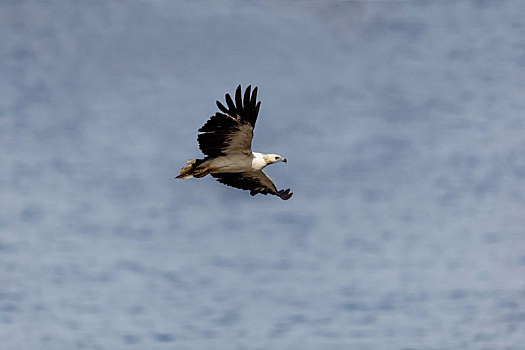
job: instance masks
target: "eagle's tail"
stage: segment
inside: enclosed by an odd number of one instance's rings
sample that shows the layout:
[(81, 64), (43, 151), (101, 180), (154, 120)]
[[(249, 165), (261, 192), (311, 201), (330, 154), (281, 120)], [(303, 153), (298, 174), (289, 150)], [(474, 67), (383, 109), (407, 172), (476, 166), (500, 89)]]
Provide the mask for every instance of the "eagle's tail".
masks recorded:
[(175, 178), (178, 179), (186, 179), (194, 177), (197, 178), (203, 177), (209, 174), (209, 170), (205, 168), (198, 168), (198, 166), (202, 164), (205, 160), (206, 159), (191, 159), (187, 160), (188, 165), (183, 167), (181, 170), (180, 174)]

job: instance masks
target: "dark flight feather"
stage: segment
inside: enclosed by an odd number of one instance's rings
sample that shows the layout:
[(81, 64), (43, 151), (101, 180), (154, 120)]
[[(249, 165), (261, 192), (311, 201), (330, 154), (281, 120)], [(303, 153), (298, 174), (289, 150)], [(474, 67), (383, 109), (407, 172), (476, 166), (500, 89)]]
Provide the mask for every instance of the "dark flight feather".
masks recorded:
[(265, 195), (270, 194), (275, 195), (284, 200), (287, 200), (292, 197), (293, 193), (290, 193), (290, 189), (282, 190), (278, 191), (271, 179), (262, 171), (256, 172), (230, 173), (212, 173), (211, 175), (219, 182), (226, 185), (244, 190), (249, 190), (251, 195), (253, 196), (259, 193)]
[(225, 151), (228, 147), (231, 141), (234, 140), (239, 132), (247, 132), (243, 125), (248, 124), (252, 130), (248, 131), (253, 134), (253, 130), (258, 114), (260, 102), (256, 103), (257, 93), (257, 86), (251, 92), (251, 86), (247, 87), (244, 93), (244, 100), (243, 102), (241, 84), (236, 88), (235, 97), (235, 103), (229, 93), (225, 95), (225, 99), (227, 107), (220, 102), (216, 101), (217, 106), (220, 111), (210, 118), (199, 130), (198, 140), (200, 149), (207, 157), (217, 157), (226, 155)]

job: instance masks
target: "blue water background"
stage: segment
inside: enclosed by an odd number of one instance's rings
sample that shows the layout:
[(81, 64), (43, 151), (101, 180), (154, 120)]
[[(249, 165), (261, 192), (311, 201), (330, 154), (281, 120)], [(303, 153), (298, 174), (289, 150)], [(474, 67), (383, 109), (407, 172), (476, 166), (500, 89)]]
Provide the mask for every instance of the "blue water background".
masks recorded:
[[(525, 1), (311, 1), (158, 1), (1, 1), (0, 10), (0, 349), (525, 349)], [(262, 105), (254, 139), (255, 151), (283, 154), (290, 161), (266, 168), (279, 188), (291, 188), (296, 194), (287, 202), (272, 196), (256, 196), (218, 184), (210, 178), (182, 181), (173, 179), (187, 158), (199, 157), (197, 130), (216, 110), (215, 101), (240, 85), (257, 84)]]

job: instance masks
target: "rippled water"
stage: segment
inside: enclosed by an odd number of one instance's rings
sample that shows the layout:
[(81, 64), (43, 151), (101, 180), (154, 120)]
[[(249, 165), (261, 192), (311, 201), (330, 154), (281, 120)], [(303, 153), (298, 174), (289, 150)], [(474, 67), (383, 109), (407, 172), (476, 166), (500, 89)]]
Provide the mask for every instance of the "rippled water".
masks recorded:
[[(525, 349), (525, 29), (525, 6), (521, 1), (285, 2), (19, 2), (0, 3), (0, 337), (4, 349)], [(280, 189), (291, 187), (295, 194), (291, 201), (256, 195), (223, 186), (210, 179), (173, 181), (185, 159), (199, 156), (195, 132), (216, 109), (214, 102), (239, 84), (259, 86), (262, 103), (253, 149), (285, 155), (290, 162), (266, 168)]]

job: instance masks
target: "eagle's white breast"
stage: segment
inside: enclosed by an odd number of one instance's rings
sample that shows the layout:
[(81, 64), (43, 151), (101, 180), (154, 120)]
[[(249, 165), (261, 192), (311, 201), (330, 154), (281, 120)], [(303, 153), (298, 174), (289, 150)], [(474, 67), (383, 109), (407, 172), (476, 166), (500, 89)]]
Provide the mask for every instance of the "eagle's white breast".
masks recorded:
[(253, 156), (252, 163), (252, 169), (255, 170), (260, 170), (267, 166), (267, 163), (264, 158), (263, 154), (256, 152), (252, 152)]

